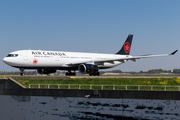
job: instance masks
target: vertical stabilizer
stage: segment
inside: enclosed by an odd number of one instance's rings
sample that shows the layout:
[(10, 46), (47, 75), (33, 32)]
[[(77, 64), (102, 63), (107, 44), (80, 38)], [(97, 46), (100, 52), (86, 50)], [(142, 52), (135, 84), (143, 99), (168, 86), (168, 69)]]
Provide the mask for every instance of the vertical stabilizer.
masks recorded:
[(133, 39), (133, 35), (131, 35), (129, 34), (127, 38), (122, 47), (116, 54), (125, 55), (129, 55), (131, 47), (132, 39)]

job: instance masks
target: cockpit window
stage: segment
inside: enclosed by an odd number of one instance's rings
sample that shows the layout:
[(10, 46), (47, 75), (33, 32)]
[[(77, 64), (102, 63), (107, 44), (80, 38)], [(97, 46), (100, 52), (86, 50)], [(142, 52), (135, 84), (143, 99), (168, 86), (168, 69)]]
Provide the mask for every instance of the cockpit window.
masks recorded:
[(17, 57), (19, 55), (17, 54), (8, 54), (7, 57)]

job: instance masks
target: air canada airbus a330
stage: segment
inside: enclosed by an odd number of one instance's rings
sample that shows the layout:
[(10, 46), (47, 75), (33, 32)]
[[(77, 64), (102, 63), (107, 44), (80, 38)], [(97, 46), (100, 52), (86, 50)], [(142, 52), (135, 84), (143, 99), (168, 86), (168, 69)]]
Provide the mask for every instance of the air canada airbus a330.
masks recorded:
[(136, 62), (136, 59), (153, 57), (174, 55), (178, 50), (175, 51), (170, 54), (150, 55), (133, 56), (129, 55), (132, 41), (133, 35), (128, 35), (128, 36), (122, 47), (117, 53), (113, 54), (108, 54), (90, 53), (74, 52), (54, 51), (34, 50), (21, 50), (12, 52), (7, 55), (3, 60), (3, 62), (10, 66), (15, 67), (20, 69), (21, 75), (25, 74), (22, 72), (26, 69), (37, 69), (38, 74), (47, 74), (54, 73), (58, 70), (65, 70), (69, 71), (65, 74), (67, 75), (76, 75), (75, 72), (77, 69), (80, 73), (84, 74), (88, 74), (91, 76), (99, 76), (99, 69), (105, 69), (114, 67), (122, 64), (127, 62), (129, 60)]

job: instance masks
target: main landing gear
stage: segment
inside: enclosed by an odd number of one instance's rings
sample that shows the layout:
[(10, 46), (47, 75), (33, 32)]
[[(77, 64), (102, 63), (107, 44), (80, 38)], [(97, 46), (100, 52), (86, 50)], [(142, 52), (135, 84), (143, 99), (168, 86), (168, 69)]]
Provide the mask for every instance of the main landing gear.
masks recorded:
[(21, 68), (19, 69), (21, 73), (19, 74), (22, 76), (24, 76), (24, 70), (25, 69)]
[(89, 73), (89, 76), (99, 76), (101, 74), (98, 72), (94, 72), (96, 73)]
[(76, 76), (75, 70), (74, 72), (71, 72), (71, 70), (68, 70), (68, 72), (66, 72), (66, 76)]

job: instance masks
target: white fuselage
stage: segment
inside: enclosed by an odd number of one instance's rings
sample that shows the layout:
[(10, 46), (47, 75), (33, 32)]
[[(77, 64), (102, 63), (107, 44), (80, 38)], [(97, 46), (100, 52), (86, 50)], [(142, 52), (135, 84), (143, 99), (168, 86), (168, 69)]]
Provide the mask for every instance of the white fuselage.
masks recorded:
[[(74, 64), (78, 63), (84, 63), (89, 62), (92, 64), (93, 61), (111, 59), (118, 59), (127, 57), (131, 57), (130, 55), (126, 55), (110, 54), (89, 53), (73, 52), (54, 51), (52, 51), (34, 50), (19, 50), (21, 51), (17, 51), (9, 53), (7, 57), (6, 57), (2, 60), (7, 64), (13, 67), (21, 68), (26, 69), (48, 68), (55, 68), (61, 70), (68, 70), (66, 69), (73, 67), (76, 71), (78, 68), (79, 67)], [(112, 62), (103, 62), (102, 64), (98, 63), (97, 66), (98, 64), (99, 69), (103, 69), (110, 68), (114, 67), (123, 63), (123, 62), (118, 61), (114, 61)]]

